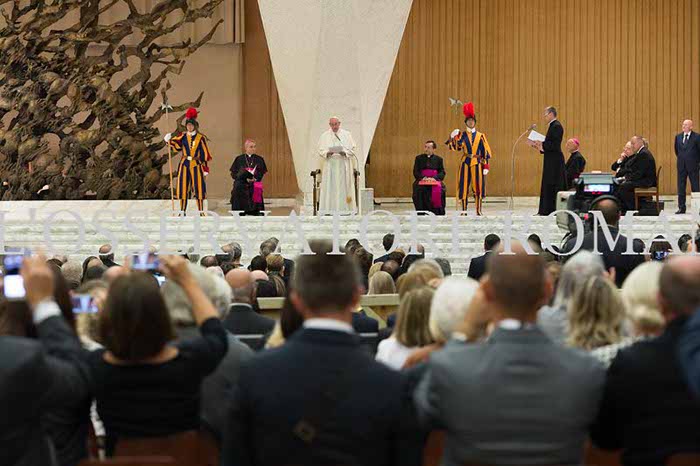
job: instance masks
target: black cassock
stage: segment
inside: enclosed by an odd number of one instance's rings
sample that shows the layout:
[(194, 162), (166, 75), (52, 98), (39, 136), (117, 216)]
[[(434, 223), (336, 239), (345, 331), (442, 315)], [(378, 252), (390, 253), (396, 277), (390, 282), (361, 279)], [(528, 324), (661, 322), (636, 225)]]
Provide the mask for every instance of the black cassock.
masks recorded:
[(576, 150), (575, 152), (571, 153), (570, 156), (566, 162), (565, 168), (566, 172), (566, 181), (567, 183), (566, 188), (569, 189), (573, 188), (573, 181), (581, 175), (585, 169), (586, 161), (582, 154)]
[(542, 144), (543, 167), (538, 215), (547, 215), (556, 210), (556, 197), (559, 190), (565, 189), (566, 180), (565, 177), (565, 165), (564, 156), (561, 149), (561, 145), (564, 133), (564, 128), (558, 120), (553, 120), (549, 125), (545, 140)]
[(430, 211), (437, 215), (445, 215), (445, 187), (443, 182), (440, 187), (441, 191), (440, 195), (441, 203), (441, 207), (433, 207), (432, 194), (433, 186), (422, 186), (417, 183), (424, 177), (423, 170), (436, 170), (437, 174), (434, 178), (442, 182), (445, 177), (445, 172), (443, 160), (440, 156), (436, 155), (429, 156), (426, 154), (421, 154), (415, 157), (413, 172), (414, 176), (413, 191), (413, 202), (416, 210), (421, 211)]
[(264, 200), (261, 199), (262, 202), (253, 202), (254, 182), (261, 182), (264, 176), (267, 172), (265, 161), (261, 156), (254, 154), (249, 156), (244, 153), (235, 158), (230, 169), (231, 176), (234, 181), (230, 202), (233, 210), (238, 210), (243, 211), (248, 215), (260, 215), (260, 211), (264, 210)]

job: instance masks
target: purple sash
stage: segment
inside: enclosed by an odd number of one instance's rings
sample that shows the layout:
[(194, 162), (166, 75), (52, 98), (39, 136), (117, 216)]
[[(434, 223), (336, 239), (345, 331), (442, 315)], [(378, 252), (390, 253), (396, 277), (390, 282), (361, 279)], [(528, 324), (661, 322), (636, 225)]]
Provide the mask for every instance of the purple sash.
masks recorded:
[[(442, 208), (442, 200), (441, 196), (442, 192), (442, 187), (439, 183), (432, 186), (431, 193), (431, 203), (433, 208)], [(421, 176), (424, 177), (435, 178), (439, 172), (434, 169), (423, 169), (421, 172)]]
[(253, 185), (253, 194), (252, 199), (254, 203), (258, 203), (258, 204), (263, 202), (263, 183), (261, 182), (254, 182)]

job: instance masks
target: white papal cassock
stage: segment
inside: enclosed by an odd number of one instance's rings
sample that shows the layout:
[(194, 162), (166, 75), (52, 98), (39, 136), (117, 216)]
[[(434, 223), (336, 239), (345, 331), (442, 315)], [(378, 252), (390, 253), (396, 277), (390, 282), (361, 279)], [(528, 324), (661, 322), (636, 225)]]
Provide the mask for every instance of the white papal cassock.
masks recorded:
[[(318, 152), (324, 161), (321, 166), (322, 173), (319, 211), (328, 213), (332, 212), (349, 213), (356, 211), (355, 194), (353, 175), (353, 168), (356, 163), (355, 155), (356, 145), (351, 133), (343, 129), (339, 129), (337, 133), (330, 129), (321, 135), (318, 144)], [(329, 156), (327, 154), (330, 148), (342, 146), (346, 155), (335, 153)]]

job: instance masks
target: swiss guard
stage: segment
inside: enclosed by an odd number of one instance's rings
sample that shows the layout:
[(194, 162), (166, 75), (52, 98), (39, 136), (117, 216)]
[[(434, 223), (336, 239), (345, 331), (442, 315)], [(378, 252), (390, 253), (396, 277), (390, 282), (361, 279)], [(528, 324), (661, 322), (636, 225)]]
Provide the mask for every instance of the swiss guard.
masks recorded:
[(189, 108), (185, 115), (185, 121), (186, 131), (173, 137), (171, 133), (166, 134), (164, 139), (175, 152), (182, 151), (182, 157), (178, 167), (177, 178), (177, 196), (180, 202), (180, 211), (185, 215), (188, 201), (191, 190), (196, 199), (200, 215), (204, 215), (204, 200), (206, 196), (206, 187), (205, 178), (209, 172), (208, 162), (212, 159), (208, 146), (206, 136), (199, 132), (198, 111), (194, 108)]
[(457, 187), (456, 200), (461, 203), (461, 211), (467, 212), (468, 198), (471, 191), (474, 195), (477, 215), (482, 215), (482, 201), (484, 196), (485, 182), (485, 176), (489, 170), (489, 161), (492, 155), (486, 135), (476, 130), (476, 117), (473, 103), (469, 102), (463, 105), (463, 113), (465, 117), (466, 131), (455, 130), (451, 133), (450, 138), (446, 143), (451, 151), (460, 151), (462, 154), (457, 174)]

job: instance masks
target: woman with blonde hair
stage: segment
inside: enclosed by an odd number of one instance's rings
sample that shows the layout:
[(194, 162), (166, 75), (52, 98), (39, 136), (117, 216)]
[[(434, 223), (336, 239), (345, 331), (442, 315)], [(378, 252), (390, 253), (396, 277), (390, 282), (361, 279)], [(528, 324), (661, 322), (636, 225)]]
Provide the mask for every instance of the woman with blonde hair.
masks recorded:
[(622, 338), (622, 327), (625, 306), (618, 290), (612, 282), (605, 276), (591, 276), (574, 293), (567, 307), (569, 326), (568, 336), (566, 342), (570, 346), (589, 351), (601, 347), (619, 342)]
[(267, 272), (270, 282), (272, 282), (275, 287), (277, 297), (282, 297), (286, 296), (286, 286), (283, 278), (284, 272), (284, 258), (278, 254), (269, 254), (266, 258), (267, 268)]
[(625, 348), (640, 340), (656, 336), (662, 333), (665, 326), (665, 321), (658, 304), (659, 283), (663, 262), (651, 261), (642, 264), (634, 269), (626, 278), (622, 286), (621, 295), (626, 307), (626, 315), (625, 328), (629, 336), (619, 342), (596, 349), (591, 353), (608, 367), (620, 350)]
[[(396, 287), (392, 277), (388, 272), (380, 271), (371, 276), (369, 283), (368, 295), (377, 295), (396, 294)], [(370, 308), (364, 305), (363, 308), (367, 314), (374, 318), (378, 319), (380, 329), (386, 327), (387, 318), (395, 311), (395, 306), (373, 306)]]
[(397, 322), (391, 337), (379, 343), (376, 359), (397, 370), (401, 369), (407, 357), (416, 349), (431, 344), (433, 340), (429, 326), (431, 301), (435, 292), (433, 288), (425, 286), (406, 293), (401, 300), (397, 316)]

